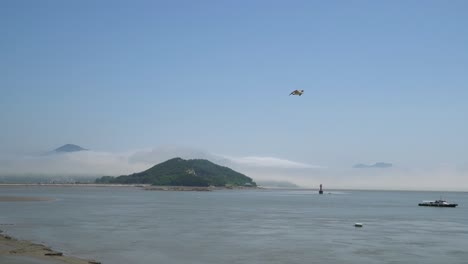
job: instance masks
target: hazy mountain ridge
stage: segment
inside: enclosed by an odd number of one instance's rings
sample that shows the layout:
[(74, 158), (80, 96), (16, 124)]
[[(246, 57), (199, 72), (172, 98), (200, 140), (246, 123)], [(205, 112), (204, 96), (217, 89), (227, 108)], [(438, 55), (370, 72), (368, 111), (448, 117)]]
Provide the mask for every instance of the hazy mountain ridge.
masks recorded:
[(80, 146), (73, 144), (66, 144), (60, 147), (55, 149), (54, 152), (58, 153), (69, 152), (87, 151), (88, 149), (83, 148)]
[(380, 162), (376, 162), (376, 163), (371, 165), (361, 164), (357, 164), (352, 167), (354, 168), (389, 168), (393, 166), (393, 164), (392, 163)]

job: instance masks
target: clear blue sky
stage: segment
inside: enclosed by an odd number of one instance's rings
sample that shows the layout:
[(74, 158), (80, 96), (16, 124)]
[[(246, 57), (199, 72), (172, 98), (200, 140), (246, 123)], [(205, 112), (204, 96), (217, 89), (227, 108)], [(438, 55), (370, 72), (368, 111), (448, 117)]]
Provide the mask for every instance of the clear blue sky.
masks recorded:
[[(468, 1), (39, 1), (0, 1), (0, 153), (25, 153), (52, 149), (66, 143), (73, 143), (99, 151), (123, 151), (167, 144), (189, 146), (227, 155), (280, 157), (311, 164), (349, 167), (355, 163), (384, 161), (407, 166), (440, 163), (451, 163), (465, 167), (468, 162)], [(305, 89), (303, 97), (287, 96), (293, 89)]]

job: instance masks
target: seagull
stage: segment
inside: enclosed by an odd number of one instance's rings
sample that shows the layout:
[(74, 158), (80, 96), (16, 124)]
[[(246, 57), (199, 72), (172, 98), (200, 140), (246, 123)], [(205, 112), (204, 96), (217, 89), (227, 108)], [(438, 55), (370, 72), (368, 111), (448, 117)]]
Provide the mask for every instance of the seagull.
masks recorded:
[(294, 90), (294, 91), (289, 94), (292, 95), (297, 95), (301, 96), (304, 92), (304, 90)]

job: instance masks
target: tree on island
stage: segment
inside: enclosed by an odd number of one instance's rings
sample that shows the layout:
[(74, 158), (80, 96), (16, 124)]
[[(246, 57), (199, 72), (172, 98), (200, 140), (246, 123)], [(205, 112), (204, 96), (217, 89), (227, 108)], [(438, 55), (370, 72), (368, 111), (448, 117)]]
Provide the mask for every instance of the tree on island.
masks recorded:
[(159, 164), (158, 164), (147, 170), (129, 175), (124, 175), (116, 177), (106, 176), (97, 179), (95, 183), (124, 184), (146, 184), (166, 186), (225, 186), (229, 185), (236, 186), (250, 186), (255, 187), (256, 183), (249, 177), (226, 167), (215, 164), (207, 160), (201, 159), (194, 159), (186, 160), (179, 158), (174, 158)]

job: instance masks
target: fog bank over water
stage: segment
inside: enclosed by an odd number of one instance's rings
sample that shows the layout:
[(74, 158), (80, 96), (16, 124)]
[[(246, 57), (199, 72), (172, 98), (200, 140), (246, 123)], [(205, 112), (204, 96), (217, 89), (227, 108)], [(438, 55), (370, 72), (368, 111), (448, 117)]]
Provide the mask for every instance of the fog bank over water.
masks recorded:
[(391, 170), (385, 171), (378, 170), (374, 171), (358, 171), (351, 169), (342, 169), (336, 168), (309, 170), (259, 170), (247, 169), (243, 171), (249, 175), (255, 175), (254, 179), (259, 181), (264, 180), (268, 180), (289, 181), (299, 186), (309, 188), (318, 188), (319, 184), (324, 184), (324, 189), (368, 189), (391, 190), (424, 190), (447, 191), (468, 191), (468, 175), (467, 171), (454, 168), (432, 167), (434, 168), (414, 169), (409, 169), (395, 168)]
[(326, 189), (344, 188), (363, 189), (427, 190), (453, 190), (468, 191), (468, 168), (446, 164), (441, 164), (423, 168), (412, 168), (395, 165), (387, 168), (370, 168), (362, 170), (346, 166), (338, 167), (329, 167), (317, 164), (311, 164), (286, 158), (257, 155), (239, 156), (215, 154), (203, 150), (187, 147), (163, 146), (152, 149), (145, 149), (122, 152), (111, 152), (83, 151), (67, 153), (50, 153), (38, 155), (16, 156), (0, 156), (0, 176), (19, 177), (26, 175), (32, 178), (36, 175), (65, 176), (69, 175), (93, 177), (108, 175), (116, 176), (143, 171), (159, 163), (175, 157), (180, 157), (186, 159), (207, 159), (215, 163), (232, 168), (260, 182), (274, 181), (291, 183), (306, 188), (318, 188), (319, 184), (323, 184)]

